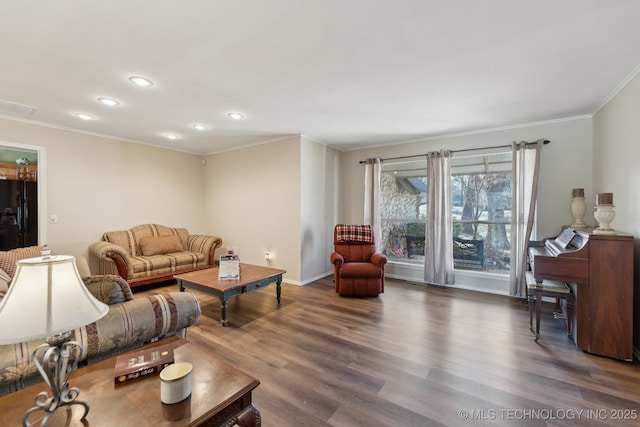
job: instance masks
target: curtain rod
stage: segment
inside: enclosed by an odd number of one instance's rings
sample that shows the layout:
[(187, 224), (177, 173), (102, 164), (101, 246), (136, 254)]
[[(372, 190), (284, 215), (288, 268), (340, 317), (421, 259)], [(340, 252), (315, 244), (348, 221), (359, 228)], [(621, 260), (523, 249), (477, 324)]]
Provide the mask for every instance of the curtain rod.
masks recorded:
[[(502, 148), (510, 148), (512, 145), (502, 145), (500, 146), (493, 146), (489, 147), (475, 148), (455, 150), (451, 150), (452, 153), (468, 152), (473, 151), (486, 150)], [(397, 160), (418, 157), (422, 157), (427, 155), (426, 153), (424, 154), (403, 156), (380, 159), (382, 161)], [(526, 145), (532, 145), (538, 143), (537, 142), (527, 142)], [(543, 144), (548, 144), (551, 142), (548, 140), (544, 140)], [(365, 164), (368, 162), (365, 160), (358, 162), (361, 164)]]

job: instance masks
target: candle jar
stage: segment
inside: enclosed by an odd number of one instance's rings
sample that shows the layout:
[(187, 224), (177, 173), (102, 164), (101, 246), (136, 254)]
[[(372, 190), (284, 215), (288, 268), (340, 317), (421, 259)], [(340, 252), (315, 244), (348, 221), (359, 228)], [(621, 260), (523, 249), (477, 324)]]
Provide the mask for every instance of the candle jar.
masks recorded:
[(613, 193), (597, 193), (596, 196), (596, 205), (613, 205)]
[(193, 367), (191, 363), (187, 362), (181, 362), (172, 364), (162, 370), (160, 374), (161, 384), (161, 392), (160, 394), (162, 403), (169, 404), (174, 404), (184, 400), (191, 394), (192, 382), (192, 371)]

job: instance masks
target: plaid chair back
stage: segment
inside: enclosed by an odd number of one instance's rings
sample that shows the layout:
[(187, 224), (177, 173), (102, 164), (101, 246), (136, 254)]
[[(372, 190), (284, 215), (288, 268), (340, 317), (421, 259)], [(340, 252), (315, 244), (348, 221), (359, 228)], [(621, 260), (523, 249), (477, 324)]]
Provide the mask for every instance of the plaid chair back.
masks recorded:
[(334, 245), (335, 251), (339, 253), (344, 257), (345, 263), (350, 262), (368, 262), (373, 254), (376, 250), (373, 231), (371, 225), (357, 225), (337, 224), (334, 229)]

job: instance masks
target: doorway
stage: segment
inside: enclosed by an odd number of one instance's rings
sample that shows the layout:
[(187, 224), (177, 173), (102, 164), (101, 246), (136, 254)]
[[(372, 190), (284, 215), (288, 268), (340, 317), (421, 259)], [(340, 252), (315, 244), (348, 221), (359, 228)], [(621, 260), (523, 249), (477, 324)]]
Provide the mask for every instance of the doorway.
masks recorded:
[(41, 226), (43, 215), (41, 215), (42, 207), (40, 193), (41, 172), (40, 164), (42, 148), (2, 142), (0, 146), (0, 250), (8, 250), (23, 247), (39, 245), (43, 231)]

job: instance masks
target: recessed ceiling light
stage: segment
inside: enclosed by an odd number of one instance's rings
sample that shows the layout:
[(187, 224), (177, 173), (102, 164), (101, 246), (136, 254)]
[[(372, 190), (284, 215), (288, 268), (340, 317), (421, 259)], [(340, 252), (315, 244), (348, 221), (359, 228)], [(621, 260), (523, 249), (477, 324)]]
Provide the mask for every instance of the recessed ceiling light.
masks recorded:
[(87, 113), (74, 113), (75, 116), (81, 119), (86, 121), (91, 120), (95, 118), (94, 116)]
[(165, 133), (164, 136), (169, 139), (172, 140), (176, 140), (180, 138), (180, 136), (176, 134), (170, 133)]
[(206, 130), (207, 128), (207, 126), (203, 124), (193, 124), (192, 127), (197, 130), (202, 131)]
[(114, 106), (121, 105), (119, 104), (121, 103), (116, 100), (109, 98), (103, 97), (97, 98), (97, 100), (103, 104), (109, 106)]
[(143, 87), (150, 87), (154, 85), (154, 83), (150, 80), (144, 77), (138, 76), (131, 76), (129, 79), (132, 83), (138, 86)]
[(228, 114), (228, 117), (235, 120), (239, 120), (244, 118), (244, 115), (240, 113), (237, 112), (233, 112)]

